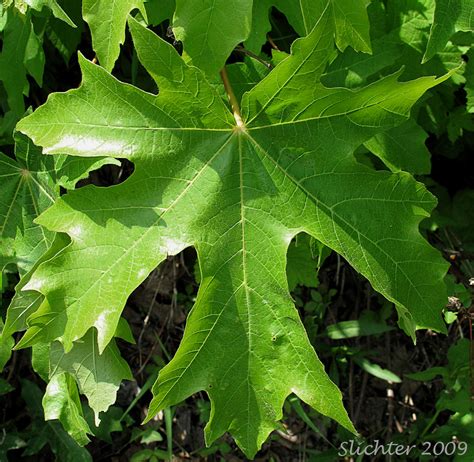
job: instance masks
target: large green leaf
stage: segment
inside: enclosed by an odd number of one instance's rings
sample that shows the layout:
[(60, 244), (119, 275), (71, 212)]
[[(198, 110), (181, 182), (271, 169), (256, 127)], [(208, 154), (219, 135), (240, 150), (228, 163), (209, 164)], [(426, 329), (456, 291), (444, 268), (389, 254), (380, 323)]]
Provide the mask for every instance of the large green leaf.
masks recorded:
[(329, 65), (321, 80), (325, 85), (332, 86), (341, 86), (353, 88), (367, 83), (367, 79), (374, 74), (380, 78), (380, 71), (390, 66), (402, 56), (403, 50), (403, 44), (399, 41), (391, 34), (387, 34), (379, 38), (372, 40), (372, 55), (358, 53), (352, 49), (348, 49), (343, 53), (339, 54), (335, 60)]
[(93, 46), (98, 58), (100, 64), (106, 69), (111, 71), (120, 52), (120, 45), (124, 43), (126, 21), (128, 14), (134, 9), (138, 8), (145, 15), (145, 11), (143, 0), (114, 0), (111, 2), (108, 0), (83, 0), (82, 4), (83, 18), (88, 23), (91, 30)]
[(366, 10), (367, 2), (363, 0), (302, 0), (298, 2), (288, 2), (281, 0), (277, 0), (276, 6), (287, 15), (290, 22), (301, 36), (309, 34), (319, 19), (327, 9), (331, 18), (330, 23), (337, 47), (342, 51), (350, 45), (354, 50), (367, 53), (371, 53), (371, 47), (369, 33), (369, 22)]
[(144, 4), (147, 15), (147, 19), (149, 24), (155, 25), (159, 24), (165, 20), (171, 20), (173, 16), (174, 12), (176, 8), (176, 0), (145, 0)]
[(434, 18), (432, 23), (428, 42), (425, 53), (423, 57), (423, 61), (427, 61), (433, 57), (436, 53), (442, 51), (453, 34), (458, 31), (474, 31), (474, 0), (458, 0), (454, 1), (448, 0), (435, 0), (436, 6), (434, 14)]
[(28, 318), (29, 326), (21, 346), (60, 338), (66, 352), (92, 327), (97, 328), (99, 351), (104, 351), (114, 335), (126, 298), (165, 257), (193, 245), (199, 257), (200, 289), (175, 358), (159, 373), (149, 416), (204, 389), (212, 401), (211, 419), (205, 430), (208, 444), (228, 430), (250, 458), (281, 419), (283, 401), (293, 392), (310, 405), (353, 431), (336, 386), (329, 380), (309, 341), (290, 296), (285, 271), (287, 250), (292, 238), (302, 230), (340, 254), (372, 282), (373, 287), (398, 306), (403, 316), (417, 326), (445, 329), (439, 313), (447, 298), (442, 280), (447, 267), (440, 256), (419, 234), (418, 225), (437, 203), (431, 194), (408, 174), (375, 171), (356, 162), (352, 151), (378, 133), (406, 121), (412, 104), (428, 89), (447, 78), (426, 77), (398, 83), (399, 72), (359, 90), (325, 87), (318, 81), (333, 50), (333, 21), (328, 9), (308, 37), (295, 41), (291, 55), (241, 99), (241, 115), (233, 99), (234, 117), (202, 73), (194, 66), (187, 66), (171, 46), (131, 19), (130, 25), (139, 59), (159, 85), (159, 97), (118, 81), (103, 69), (80, 58), (84, 81), (79, 89), (51, 96), (45, 105), (19, 123), (19, 127), (49, 154), (127, 157), (135, 164), (135, 172), (123, 183), (110, 188), (85, 187), (63, 196), (37, 220), (46, 228), (69, 235), (72, 243), (55, 256), (39, 265), (24, 289), (40, 291), (46, 297), (42, 307)]

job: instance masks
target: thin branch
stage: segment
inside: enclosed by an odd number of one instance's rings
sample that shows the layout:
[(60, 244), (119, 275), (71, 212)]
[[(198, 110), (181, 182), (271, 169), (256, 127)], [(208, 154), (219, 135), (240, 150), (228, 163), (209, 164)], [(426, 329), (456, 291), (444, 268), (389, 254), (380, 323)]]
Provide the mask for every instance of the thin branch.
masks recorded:
[(280, 51), (279, 47), (276, 44), (272, 38), (268, 33), (267, 35), (267, 39), (270, 44), (272, 48), (278, 51)]
[(241, 46), (236, 46), (235, 51), (242, 53), (250, 57), (251, 58), (256, 60), (262, 64), (270, 70), (274, 68), (273, 64), (263, 59), (254, 53), (246, 49)]

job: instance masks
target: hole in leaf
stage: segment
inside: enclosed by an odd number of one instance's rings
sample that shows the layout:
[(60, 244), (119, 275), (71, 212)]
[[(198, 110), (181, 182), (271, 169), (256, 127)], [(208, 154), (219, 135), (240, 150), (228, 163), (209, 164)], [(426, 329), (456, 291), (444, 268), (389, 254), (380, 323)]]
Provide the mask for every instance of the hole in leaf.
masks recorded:
[(78, 182), (76, 188), (79, 188), (91, 184), (100, 187), (106, 187), (116, 185), (122, 183), (131, 176), (134, 171), (134, 164), (127, 159), (118, 159), (122, 165), (102, 165), (99, 169), (91, 171), (88, 177)]

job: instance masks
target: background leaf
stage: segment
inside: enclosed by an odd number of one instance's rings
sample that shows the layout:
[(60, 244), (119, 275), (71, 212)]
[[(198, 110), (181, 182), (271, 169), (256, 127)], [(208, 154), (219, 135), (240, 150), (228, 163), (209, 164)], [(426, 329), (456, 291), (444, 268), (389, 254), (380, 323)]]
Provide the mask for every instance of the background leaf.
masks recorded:
[(173, 30), (177, 39), (183, 41), (185, 53), (193, 64), (201, 69), (207, 74), (211, 76), (218, 73), (224, 65), (226, 60), (235, 46), (246, 39), (250, 31), (252, 12), (252, 0), (237, 0), (231, 3), (226, 0), (177, 0), (175, 14), (173, 20)]
[(93, 46), (98, 58), (100, 64), (109, 71), (113, 69), (115, 62), (119, 55), (120, 49), (120, 45), (123, 44), (125, 37), (125, 27), (128, 14), (134, 9), (138, 9), (146, 16), (143, 0), (115, 0), (111, 3), (107, 0), (83, 0), (82, 5), (83, 17), (90, 27), (92, 36)]
[(45, 414), (45, 420), (60, 420), (64, 428), (69, 434), (79, 445), (83, 446), (90, 442), (87, 435), (92, 433), (82, 414), (82, 407), (80, 401), (76, 383), (72, 377), (65, 373), (54, 374), (49, 382), (42, 402)]
[(460, 31), (474, 31), (474, 14), (473, 16), (474, 2), (471, 0), (460, 0), (456, 2), (452, 2), (448, 0), (435, 0), (436, 6), (434, 14), (434, 19), (431, 28), (428, 42), (425, 53), (423, 57), (423, 61), (427, 61), (433, 57), (436, 53), (442, 51), (448, 41), (455, 32)]
[[(128, 365), (121, 357), (118, 349), (113, 340), (101, 354), (98, 353), (96, 335), (92, 329), (82, 339), (77, 341), (70, 352), (65, 353), (59, 342), (53, 343), (51, 347), (50, 360), (50, 381), (64, 381), (64, 378), (57, 378), (58, 374), (69, 373), (74, 377), (82, 394), (86, 394), (90, 407), (94, 410), (96, 426), (100, 421), (99, 413), (107, 410), (116, 400), (116, 393), (123, 379), (132, 380), (130, 369)], [(86, 423), (79, 419), (80, 414), (77, 410), (70, 418), (76, 418), (74, 424), (70, 423), (71, 427), (76, 428), (79, 424), (82, 435), (80, 441), (85, 442)], [(70, 400), (69, 396), (64, 396), (61, 400)], [(68, 401), (61, 405), (72, 405)], [(73, 432), (77, 435), (77, 429)], [(77, 396), (75, 402), (77, 407)]]

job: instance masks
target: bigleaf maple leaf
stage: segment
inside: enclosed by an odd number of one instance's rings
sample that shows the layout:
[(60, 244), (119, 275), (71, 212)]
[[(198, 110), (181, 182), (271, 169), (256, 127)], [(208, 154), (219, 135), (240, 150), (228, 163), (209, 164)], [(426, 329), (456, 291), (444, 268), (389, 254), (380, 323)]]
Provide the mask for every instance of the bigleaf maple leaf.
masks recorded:
[(208, 444), (229, 430), (248, 457), (252, 457), (281, 417), (283, 401), (292, 392), (319, 411), (353, 430), (336, 386), (330, 380), (311, 345), (289, 293), (285, 271), (287, 250), (292, 237), (303, 231), (335, 250), (371, 281), (374, 288), (396, 304), (408, 324), (444, 330), (439, 311), (445, 300), (442, 278), (447, 265), (419, 234), (418, 223), (436, 205), (434, 197), (408, 174), (373, 170), (356, 162), (352, 152), (372, 136), (406, 120), (411, 106), (426, 90), (443, 80), (427, 77), (401, 83), (395, 74), (357, 91), (325, 87), (318, 81), (332, 51), (334, 33), (327, 10), (307, 37), (295, 41), (291, 54), (242, 98), (240, 108), (224, 72), (222, 76), (232, 104), (232, 112), (199, 69), (185, 64), (174, 48), (131, 18), (130, 27), (139, 59), (160, 87), (158, 97), (116, 80), (103, 69), (81, 58), (83, 82), (79, 89), (51, 96), (45, 105), (19, 123), (19, 127), (49, 154), (62, 153), (79, 156), (109, 156), (131, 159), (136, 171), (123, 183), (106, 189), (88, 186), (63, 196), (37, 220), (50, 230), (69, 234), (72, 242), (52, 258), (40, 264), (24, 288), (45, 294), (44, 304), (28, 318), (29, 327), (19, 346), (60, 339), (66, 351), (93, 326), (102, 352), (114, 334), (127, 297), (165, 257), (193, 245), (198, 253), (201, 281), (196, 303), (189, 315), (181, 345), (171, 362), (160, 373), (149, 412), (149, 419), (162, 408), (178, 403), (199, 390), (206, 390), (213, 404), (206, 434)]

